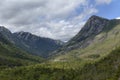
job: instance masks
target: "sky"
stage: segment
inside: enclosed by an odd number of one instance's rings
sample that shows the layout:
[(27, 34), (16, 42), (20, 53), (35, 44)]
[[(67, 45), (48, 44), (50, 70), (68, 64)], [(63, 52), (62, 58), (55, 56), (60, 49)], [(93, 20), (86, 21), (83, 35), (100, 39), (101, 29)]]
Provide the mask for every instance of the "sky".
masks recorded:
[(67, 41), (69, 40), (79, 32), (84, 25), (87, 20), (90, 16), (95, 15), (110, 19), (115, 19), (113, 18), (120, 19), (120, 0), (0, 0), (0, 25), (3, 26), (4, 26), (13, 32), (23, 31), (32, 33), (33, 34), (43, 37), (46, 37), (54, 39), (58, 39), (63, 41)]

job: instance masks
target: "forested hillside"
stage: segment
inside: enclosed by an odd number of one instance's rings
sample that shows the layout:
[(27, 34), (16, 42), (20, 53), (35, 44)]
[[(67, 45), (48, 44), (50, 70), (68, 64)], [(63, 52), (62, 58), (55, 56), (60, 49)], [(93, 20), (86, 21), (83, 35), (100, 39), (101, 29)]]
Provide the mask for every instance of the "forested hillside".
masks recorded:
[[(106, 57), (105, 57), (98, 61), (93, 62), (86, 64), (81, 68), (80, 66), (76, 65), (76, 68), (71, 68), (67, 67), (70, 65), (64, 66), (64, 65), (60, 68), (51, 67), (50, 65), (46, 64), (37, 65), (24, 67), (15, 68), (11, 69), (7, 69), (2, 71), (0, 71), (0, 79), (5, 80), (48, 80), (46, 79), (53, 80), (118, 80), (120, 77), (120, 48), (118, 48), (114, 50)], [(69, 64), (71, 65), (75, 64), (73, 63)], [(75, 63), (78, 64), (80, 63)]]

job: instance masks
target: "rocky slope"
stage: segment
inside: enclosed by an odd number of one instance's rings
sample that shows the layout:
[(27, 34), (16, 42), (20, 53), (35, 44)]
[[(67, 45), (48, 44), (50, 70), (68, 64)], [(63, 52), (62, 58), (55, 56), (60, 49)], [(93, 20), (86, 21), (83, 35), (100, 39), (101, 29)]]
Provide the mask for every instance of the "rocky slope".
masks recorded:
[[(75, 36), (69, 41), (65, 44), (63, 48), (62, 47), (60, 51), (68, 51), (78, 48), (84, 48), (88, 46), (90, 44), (92, 44), (94, 37), (98, 34), (103, 31), (105, 27), (109, 25), (110, 21), (110, 20), (97, 16), (94, 15), (90, 17), (84, 26), (76, 36)], [(59, 53), (59, 50), (58, 51)]]
[[(43, 58), (36, 56), (34, 56), (16, 47), (12, 42), (13, 42), (11, 36), (10, 38), (11, 34), (8, 30), (3, 27), (1, 27), (0, 30), (0, 69), (6, 68), (7, 67), (11, 67), (20, 66), (32, 64), (39, 63), (43, 61)], [(10, 34), (5, 33), (7, 34), (5, 35), (4, 36), (2, 32), (6, 32), (6, 31)]]
[(98, 34), (103, 31), (104, 27), (107, 26), (108, 26), (109, 22), (109, 20), (104, 18), (103, 18), (93, 15), (93, 16), (89, 18), (89, 19), (79, 33), (69, 41), (66, 45), (67, 46), (71, 48), (75, 48), (79, 47), (83, 48), (92, 43), (93, 38)]
[(20, 32), (12, 33), (7, 29), (3, 26), (0, 26), (0, 32), (1, 36), (3, 36), (10, 42), (20, 48), (32, 54), (37, 55), (44, 57), (46, 57), (50, 54), (49, 53), (59, 48), (63, 45), (63, 42), (59, 41), (60, 40), (55, 40), (47, 38), (40, 37), (27, 32)]
[[(96, 16), (93, 16), (89, 18), (89, 19), (79, 33), (74, 37), (67, 43), (66, 42), (65, 46), (55, 52), (54, 55), (57, 53), (57, 55), (55, 57), (55, 61), (60, 61), (58, 60), (62, 61), (61, 60), (65, 61), (68, 60), (66, 61), (77, 59), (82, 59), (86, 60), (90, 59), (89, 60), (101, 58), (101, 57), (106, 55), (112, 50), (116, 47), (119, 46), (120, 38), (120, 20), (118, 20), (114, 19), (110, 20)], [(98, 58), (95, 58), (96, 57)]]
[(59, 48), (63, 45), (63, 42), (59, 41), (60, 40), (55, 40), (47, 38), (40, 37), (27, 32), (17, 32), (12, 34), (14, 35), (14, 36), (21, 41), (20, 45), (19, 43), (15, 43), (19, 46), (21, 46), (19, 47), (33, 54), (35, 54), (45, 57), (49, 56), (49, 52), (50, 53), (55, 50)]

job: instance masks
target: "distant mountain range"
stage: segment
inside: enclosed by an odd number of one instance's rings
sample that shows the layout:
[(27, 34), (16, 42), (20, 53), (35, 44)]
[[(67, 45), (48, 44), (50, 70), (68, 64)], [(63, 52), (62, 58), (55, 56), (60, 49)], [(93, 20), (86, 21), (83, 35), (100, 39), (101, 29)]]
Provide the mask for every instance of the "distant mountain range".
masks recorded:
[(7, 40), (15, 45), (17, 46), (15, 47), (18, 47), (34, 55), (38, 55), (44, 57), (46, 57), (50, 55), (48, 54), (59, 48), (64, 44), (63, 42), (59, 40), (55, 40), (47, 38), (40, 37), (32, 34), (28, 32), (22, 32), (24, 31), (20, 32), (12, 33), (7, 29), (5, 27), (1, 26), (0, 29), (0, 34), (6, 38)]

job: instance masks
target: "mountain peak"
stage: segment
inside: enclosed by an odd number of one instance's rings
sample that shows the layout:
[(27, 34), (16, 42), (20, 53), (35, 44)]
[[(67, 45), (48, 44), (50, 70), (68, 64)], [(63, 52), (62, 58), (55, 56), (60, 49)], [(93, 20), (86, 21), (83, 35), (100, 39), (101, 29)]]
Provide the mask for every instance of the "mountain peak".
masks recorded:
[(21, 31), (19, 32), (15, 32), (15, 34), (22, 35), (31, 35), (29, 34), (33, 35), (32, 34), (28, 32)]
[[(103, 31), (104, 28), (108, 25), (110, 20), (104, 18), (94, 15), (90, 17), (84, 26), (77, 35), (70, 40), (67, 44), (67, 46), (70, 46), (71, 48), (76, 47), (81, 47), (81, 48), (85, 47), (90, 44), (91, 44), (90, 40), (91, 40), (91, 42), (95, 35), (96, 35)], [(72, 46), (74, 47), (71, 47)]]
[(99, 18), (99, 16), (93, 15), (89, 18)]
[(37, 36), (35, 35), (34, 35), (28, 32), (21, 31), (19, 32), (12, 33), (19, 38), (27, 40), (29, 39), (33, 39), (33, 38)]
[[(89, 38), (89, 36), (94, 34), (95, 35), (101, 32), (106, 25), (108, 24), (109, 20), (95, 15), (94, 15), (90, 17), (84, 26), (78, 34), (77, 37), (79, 35), (78, 39), (79, 38), (83, 37), (83, 36), (87, 38), (88, 36)], [(81, 42), (81, 39), (80, 40)]]
[(0, 26), (0, 32), (6, 33), (4, 32), (11, 33), (8, 29), (3, 26)]
[(89, 19), (89, 20), (94, 19), (103, 19), (108, 20), (108, 19), (98, 16), (94, 15), (92, 15)]

